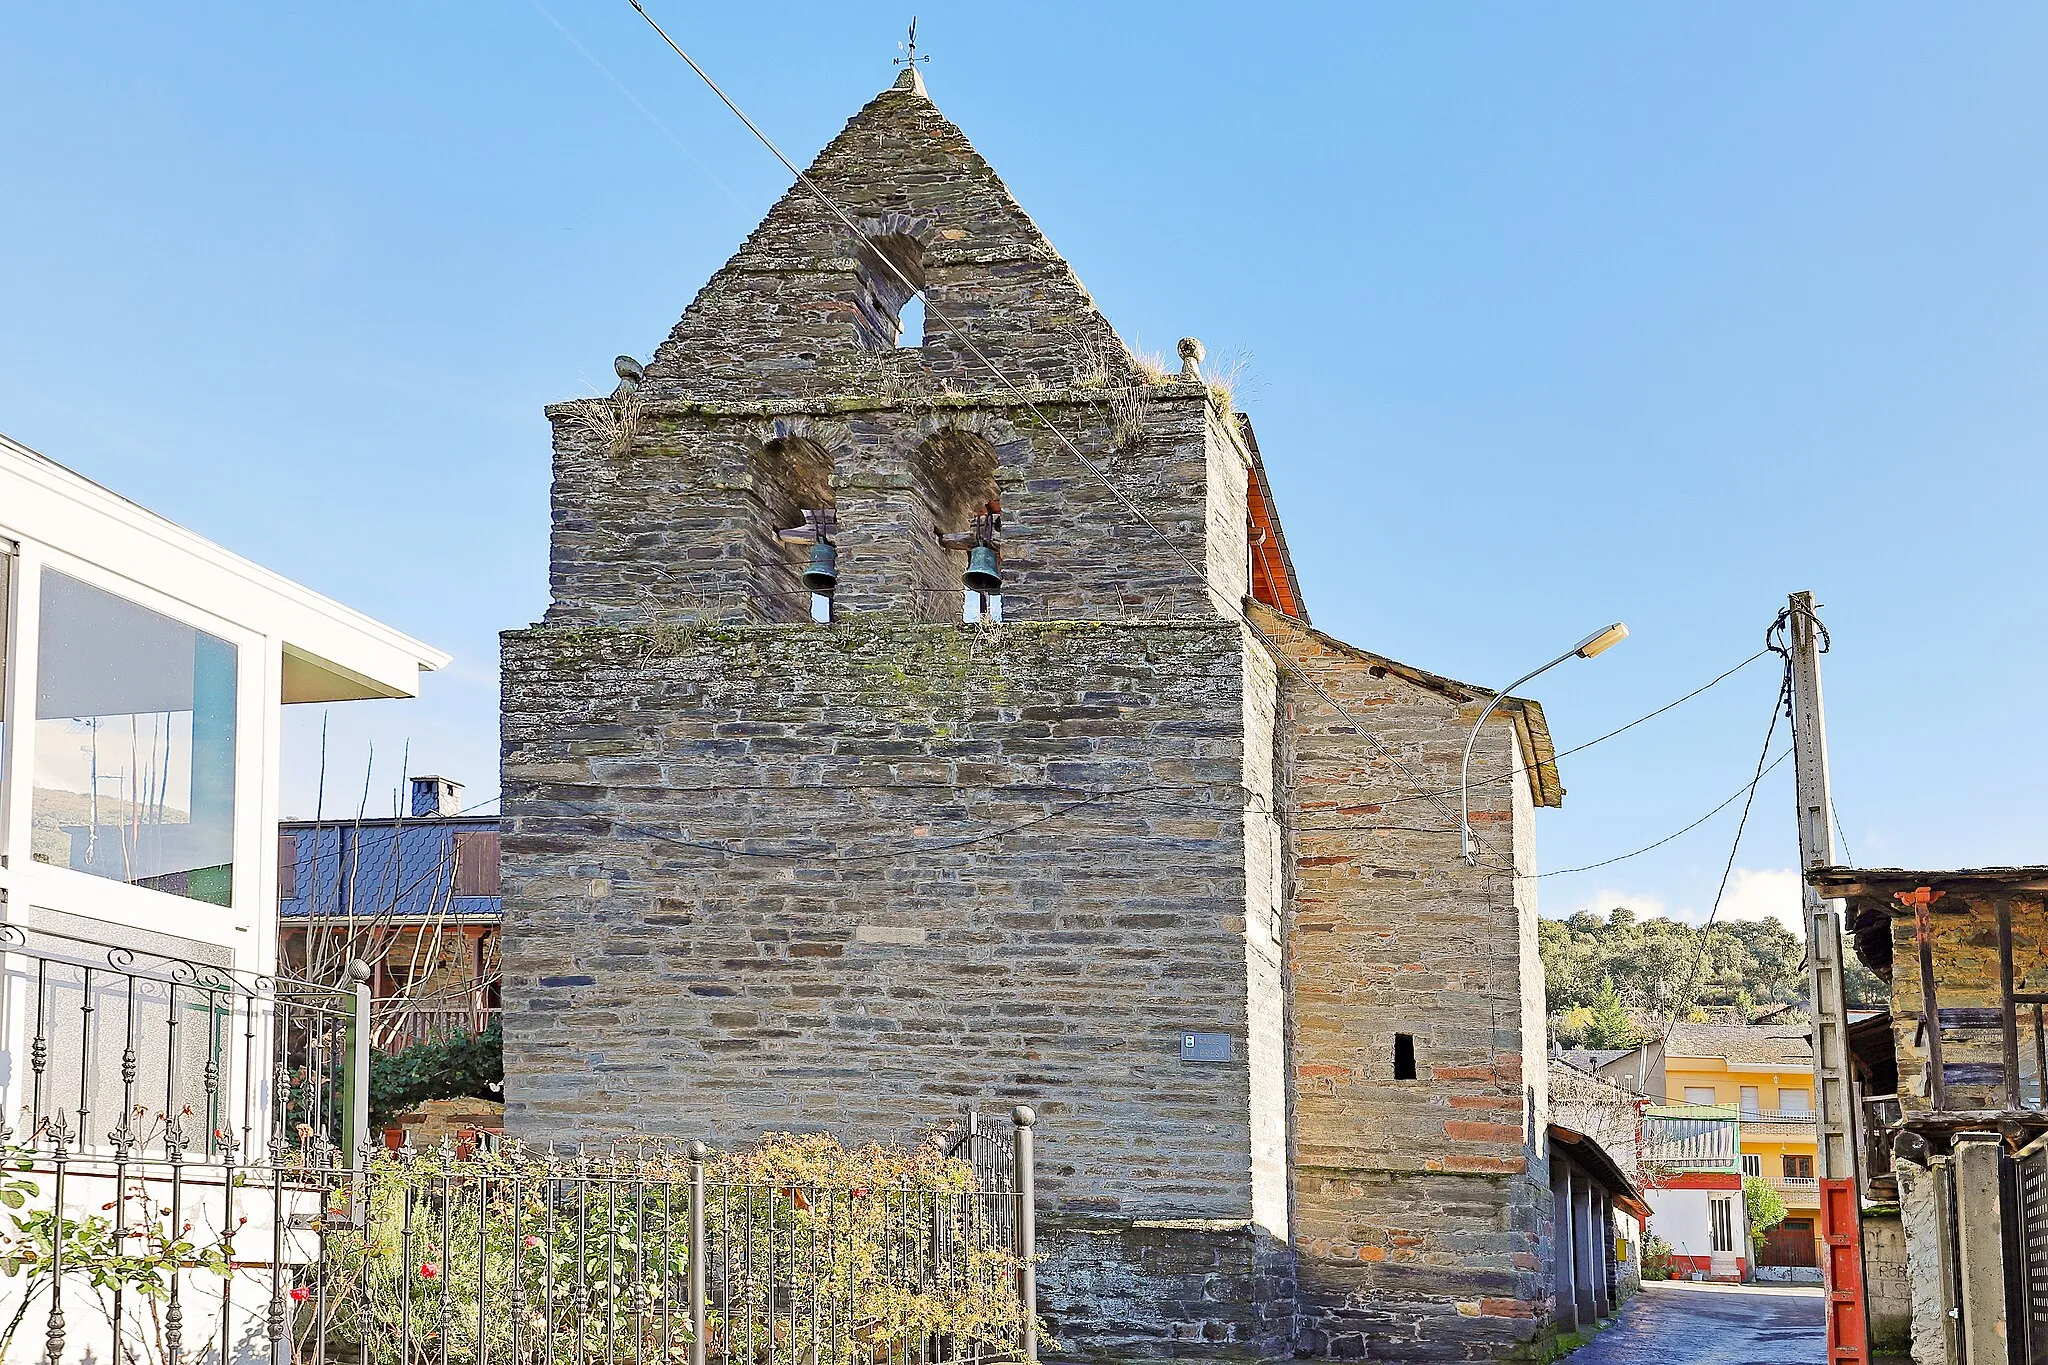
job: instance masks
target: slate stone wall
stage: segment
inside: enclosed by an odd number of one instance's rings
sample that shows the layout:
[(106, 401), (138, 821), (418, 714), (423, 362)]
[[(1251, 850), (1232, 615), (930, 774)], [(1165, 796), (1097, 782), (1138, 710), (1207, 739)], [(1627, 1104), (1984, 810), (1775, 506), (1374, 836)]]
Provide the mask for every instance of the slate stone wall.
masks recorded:
[[(1217, 542), (1216, 523), (1244, 524), (1245, 463), (1214, 418), (1201, 384), (1162, 383), (1131, 390), (1142, 437), (1118, 444), (1110, 391), (1093, 389), (1034, 395), (1035, 406), (1085, 450), (1118, 491), (1144, 508), (1156, 536), (1019, 404), (971, 402), (958, 396), (748, 404), (644, 403), (636, 435), (620, 449), (609, 445), (588, 403), (555, 405), (550, 624), (807, 621), (810, 595), (798, 581), (808, 550), (775, 543), (773, 529), (799, 524), (800, 510), (827, 492), (839, 519), (837, 615), (936, 623), (960, 620), (962, 551), (935, 569), (934, 523), (921, 456), (935, 445), (984, 442), (994, 457), (993, 491), (1002, 501), (1005, 620), (1119, 620), (1215, 614), (1203, 573), (1241, 591), (1246, 572), (1242, 547)], [(791, 470), (822, 461), (828, 488)]]
[[(1241, 639), (1226, 622), (1196, 620), (974, 628), (863, 626), (540, 627), (504, 637), (505, 977), (508, 1128), (532, 1139), (640, 1129), (731, 1142), (768, 1130), (829, 1128), (857, 1137), (899, 1137), (978, 1103), (985, 1112), (1027, 1101), (1040, 1109), (1041, 1189), (1051, 1210), (1243, 1219), (1252, 1217)], [(1229, 1063), (1182, 1063), (1180, 1033), (1222, 1031), (1237, 1041)]]
[(1282, 1360), (1295, 1355), (1296, 1309), (1293, 1249), (1253, 1223), (1207, 1220), (1082, 1219), (1067, 1217), (1040, 1225), (1039, 1244), (1044, 1255), (1041, 1307), (1062, 1359), (1110, 1362), (1159, 1359)]
[(871, 100), (818, 156), (808, 172), (862, 230), (889, 240), (891, 258), (927, 291), (927, 319), (922, 348), (898, 351), (893, 322), (877, 319), (874, 295), (901, 291), (900, 281), (810, 189), (793, 185), (734, 257), (711, 278), (646, 369), (649, 397), (741, 400), (809, 394), (877, 394), (908, 376), (928, 376), (961, 389), (994, 393), (1005, 387), (973, 352), (998, 361), (1004, 377), (1026, 389), (1058, 389), (1089, 377), (1101, 352), (1123, 350), (1082, 284), (962, 133), (910, 81)]
[[(1403, 1360), (1490, 1359), (1522, 1349), (1547, 1329), (1550, 1316), (1548, 1167), (1536, 1137), (1548, 1122), (1539, 1066), (1527, 1069), (1524, 1001), (1525, 940), (1535, 937), (1526, 847), (1516, 828), (1531, 812), (1512, 715), (1498, 710), (1473, 757), (1473, 819), (1482, 836), (1481, 868), (1466, 867), (1459, 853), (1456, 788), (1463, 743), (1485, 696), (1394, 665), (1260, 609), (1254, 617), (1289, 667), (1281, 698), (1289, 716), (1287, 810), (1294, 852), (1289, 947), (1293, 1008), (1292, 1207), (1305, 1346), (1324, 1354)], [(1412, 1039), (1416, 1077), (1396, 1078), (1396, 1035)], [(1369, 737), (1306, 683), (1309, 678), (1373, 730)]]

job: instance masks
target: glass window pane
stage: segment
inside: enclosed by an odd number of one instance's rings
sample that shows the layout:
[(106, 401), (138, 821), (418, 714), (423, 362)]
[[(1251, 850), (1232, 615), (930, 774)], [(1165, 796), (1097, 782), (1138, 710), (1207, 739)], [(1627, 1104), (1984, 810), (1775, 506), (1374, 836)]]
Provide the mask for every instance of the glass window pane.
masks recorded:
[[(10, 610), (13, 556), (4, 549), (0, 549), (0, 778), (4, 778), (8, 737), (6, 706), (9, 693), (8, 646), (8, 633), (11, 616)], [(0, 792), (4, 792), (4, 783), (0, 783)]]
[(32, 848), (34, 860), (220, 905), (231, 903), (237, 653), (231, 643), (49, 569), (42, 575), (40, 644), (37, 659)]

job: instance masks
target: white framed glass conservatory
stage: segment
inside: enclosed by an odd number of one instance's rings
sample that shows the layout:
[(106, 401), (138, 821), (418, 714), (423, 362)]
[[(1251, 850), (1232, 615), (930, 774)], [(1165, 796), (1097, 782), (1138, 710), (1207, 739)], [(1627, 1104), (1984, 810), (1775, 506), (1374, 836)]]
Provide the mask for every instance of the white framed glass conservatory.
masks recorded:
[(0, 874), (1, 920), (22, 927), (47, 914), (110, 940), (190, 945), (191, 955), (236, 971), (266, 974), (274, 970), (279, 739), (284, 704), (416, 696), (421, 672), (445, 666), (448, 656), (227, 551), (0, 436)]

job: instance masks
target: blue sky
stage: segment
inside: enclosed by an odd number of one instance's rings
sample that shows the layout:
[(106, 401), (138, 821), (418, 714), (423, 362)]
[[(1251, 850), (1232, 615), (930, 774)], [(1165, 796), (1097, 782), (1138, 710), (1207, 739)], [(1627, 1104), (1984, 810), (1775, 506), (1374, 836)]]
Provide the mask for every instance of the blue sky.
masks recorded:
[[(2041, 646), (2048, 107), (2040, 102), (2048, 10), (2020, 5), (1002, 6), (916, 1), (931, 93), (1002, 174), (1135, 346), (1167, 352), (1182, 334), (1248, 360), (1244, 387), (1317, 625), (1415, 665), (1496, 686), (1618, 617), (1635, 637), (1536, 685), (1563, 748), (1653, 708), (1752, 653), (1788, 590), (1815, 589), (1837, 640), (1826, 674), (1837, 805), (1858, 862), (1931, 866), (2045, 861), (2042, 729), (2032, 714)], [(388, 808), (400, 757), (494, 790), (496, 634), (544, 608), (548, 436), (542, 404), (608, 389), (614, 353), (646, 354), (784, 187), (785, 175), (618, 0), (453, 0), (441, 5), (10, 5), (0, 20), (0, 430), (273, 567), (455, 652), (420, 701), (334, 708), (326, 808), (354, 805), (374, 741), (373, 803)], [(1748, 780), (1777, 681), (1766, 660), (1680, 710), (1565, 762), (1568, 804), (1540, 821), (1540, 864), (1568, 868), (1647, 844), (1705, 812)], [(880, 87), (910, 12), (863, 4), (700, 6), (657, 0), (652, 9), (800, 162)], [(1735, 811), (1643, 858), (1542, 884), (1546, 912), (1623, 903), (1697, 913), (1712, 901)], [(1765, 782), (1739, 862), (1737, 914), (1784, 905), (1794, 856), (1788, 764)], [(311, 813), (321, 714), (288, 723), (287, 807)]]

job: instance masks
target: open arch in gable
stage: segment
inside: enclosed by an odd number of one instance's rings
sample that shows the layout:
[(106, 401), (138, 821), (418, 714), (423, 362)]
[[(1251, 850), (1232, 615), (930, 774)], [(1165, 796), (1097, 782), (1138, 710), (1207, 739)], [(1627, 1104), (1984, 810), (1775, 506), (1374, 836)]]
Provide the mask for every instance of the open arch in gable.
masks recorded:
[(845, 446), (844, 433), (818, 429), (808, 422), (775, 422), (748, 449), (748, 483), (756, 513), (746, 538), (751, 603), (757, 616), (773, 621), (801, 621), (811, 618), (810, 593), (800, 578), (810, 557), (811, 541), (779, 537), (778, 532), (809, 525), (824, 524), (829, 534), (835, 526), (836, 498), (834, 490), (835, 446)]

